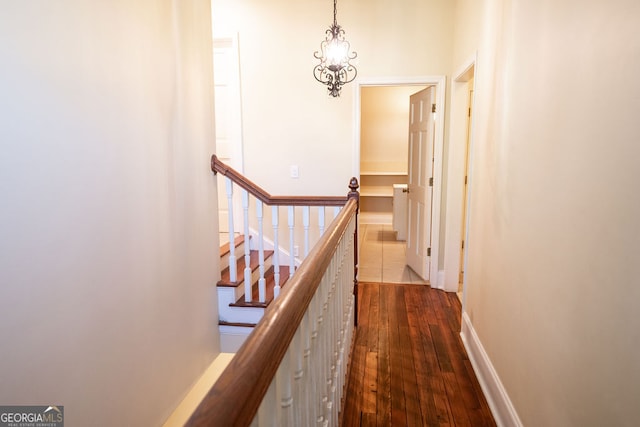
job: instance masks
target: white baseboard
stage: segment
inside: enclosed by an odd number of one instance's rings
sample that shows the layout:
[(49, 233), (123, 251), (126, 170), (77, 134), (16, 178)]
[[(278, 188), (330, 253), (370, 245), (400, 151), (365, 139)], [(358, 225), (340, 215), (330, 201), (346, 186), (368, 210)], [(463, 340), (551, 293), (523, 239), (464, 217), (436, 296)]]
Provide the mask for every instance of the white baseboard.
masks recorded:
[(513, 405), (491, 362), (480, 341), (466, 312), (462, 316), (462, 329), (460, 334), (464, 345), (474, 370), (496, 422), (499, 427), (521, 427), (523, 426)]
[[(291, 258), (290, 252), (287, 250), (280, 244), (279, 247), (279, 261), (281, 266), (289, 266)], [(259, 237), (259, 232), (250, 227), (249, 232), (251, 240), (251, 249), (256, 250), (258, 249), (257, 244)], [(263, 244), (265, 250), (274, 250), (275, 246), (273, 240), (263, 236)], [(296, 268), (299, 267), (302, 261), (299, 257), (294, 257), (294, 264)], [(302, 251), (304, 249), (298, 248)]]
[(435, 286), (432, 285), (432, 288), (441, 289), (442, 289), (446, 291), (444, 284), (445, 286), (445, 274), (444, 270), (439, 270), (437, 276), (437, 280)]

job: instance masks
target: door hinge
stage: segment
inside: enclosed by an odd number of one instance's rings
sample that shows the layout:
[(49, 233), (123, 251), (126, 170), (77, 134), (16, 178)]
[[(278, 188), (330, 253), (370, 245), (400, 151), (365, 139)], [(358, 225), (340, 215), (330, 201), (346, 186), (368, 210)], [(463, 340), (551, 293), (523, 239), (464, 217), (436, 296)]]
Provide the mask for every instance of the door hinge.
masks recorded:
[(433, 186), (433, 177), (430, 177), (429, 180), (429, 186), (433, 187), (431, 186)]
[(466, 175), (465, 174), (464, 185), (467, 185), (468, 181), (468, 176)]
[(436, 104), (432, 104), (432, 113), (436, 113)]
[(471, 109), (469, 106), (468, 111), (468, 117), (471, 117)]
[(428, 248), (427, 249), (427, 256), (429, 256), (430, 258), (431, 254), (431, 247), (430, 247)]
[(464, 240), (462, 240), (461, 247), (463, 250), (464, 248)]

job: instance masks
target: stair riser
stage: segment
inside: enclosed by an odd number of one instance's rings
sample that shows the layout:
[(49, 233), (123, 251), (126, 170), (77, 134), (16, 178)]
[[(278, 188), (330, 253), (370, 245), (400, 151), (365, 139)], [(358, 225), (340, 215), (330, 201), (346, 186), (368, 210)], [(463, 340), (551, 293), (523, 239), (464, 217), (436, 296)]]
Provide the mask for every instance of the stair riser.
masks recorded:
[[(242, 256), (244, 256), (244, 247), (245, 243), (243, 242), (238, 246), (236, 247), (234, 253), (236, 257), (236, 261), (238, 259)], [(220, 264), (221, 266), (221, 270), (228, 268), (229, 264), (230, 254), (227, 254), (222, 257), (221, 258)]]
[(264, 308), (254, 307), (231, 307), (227, 306), (224, 310), (220, 310), (219, 315), (219, 319), (230, 323), (254, 323), (256, 324), (260, 321), (264, 314)]
[(232, 323), (257, 323), (262, 317), (264, 313), (264, 308), (256, 307), (230, 307), (229, 304), (234, 303), (239, 297), (236, 298), (233, 291), (233, 288), (218, 287), (218, 295), (219, 317), (220, 320)]
[(220, 339), (221, 352), (228, 353), (236, 353), (244, 342), (249, 334), (254, 330), (250, 327), (244, 327), (223, 325), (219, 325)]
[[(244, 279), (244, 271), (237, 271), (237, 281), (241, 283), (235, 288), (226, 288), (229, 289), (234, 289), (235, 295), (234, 303), (236, 301), (245, 294)], [(260, 277), (260, 271), (259, 267), (251, 272), (251, 279), (250, 283), (256, 285)], [(271, 258), (265, 259), (265, 272), (269, 270), (272, 266), (272, 262)]]
[[(260, 269), (258, 266), (251, 274), (251, 283), (255, 285), (258, 281), (260, 278)], [(272, 265), (272, 260), (270, 256), (269, 258), (265, 260), (264, 271), (266, 272), (270, 269)], [(242, 285), (237, 288), (241, 288), (240, 295), (237, 297), (240, 298), (243, 294), (244, 296), (244, 282)], [(238, 272), (239, 277), (241, 274), (242, 276), (238, 278), (240, 279), (244, 277), (244, 271), (242, 272)]]
[[(245, 254), (241, 254), (236, 260), (237, 264), (239, 264), (236, 271), (237, 275), (236, 280), (237, 283), (241, 283), (244, 281), (244, 277), (245, 271), (240, 267), (241, 263), (244, 259)], [(258, 264), (252, 266), (253, 270), (251, 271), (252, 277), (251, 283), (255, 284), (260, 277), (260, 269)], [(273, 264), (273, 260), (272, 253), (266, 253), (264, 263), (264, 271), (266, 272), (270, 269)], [(227, 274), (224, 280), (227, 281), (229, 276)], [(225, 271), (226, 267), (221, 270)], [(242, 293), (239, 295), (238, 296), (242, 295)]]
[(228, 319), (222, 319), (222, 311), (230, 304), (235, 302), (239, 297), (236, 296), (236, 289), (228, 287), (217, 287), (218, 301), (219, 310), (220, 314), (220, 319), (225, 321)]
[[(237, 286), (217, 286), (219, 313), (219, 320), (223, 322), (236, 323), (258, 323), (262, 317), (265, 309), (260, 307), (238, 307), (229, 305), (244, 299), (245, 290), (244, 281), (245, 270), (239, 266), (237, 270)], [(252, 328), (224, 325), (219, 325), (221, 333), (225, 327), (225, 337), (220, 339), (228, 343), (223, 346), (230, 348), (244, 341), (244, 336), (249, 334)], [(251, 278), (252, 289), (257, 288), (260, 277), (260, 267), (256, 265), (257, 256), (254, 249), (251, 261), (254, 265), (253, 270), (250, 272)], [(244, 256), (245, 244), (251, 246), (250, 241), (239, 243), (234, 250), (237, 262), (244, 265)], [(221, 267), (223, 271), (223, 279), (224, 283), (229, 283), (228, 272), (224, 274), (224, 269), (228, 269), (228, 265), (230, 256), (227, 254), (221, 257)], [(271, 269), (273, 264), (272, 251), (267, 252), (265, 262), (264, 271), (272, 275)], [(280, 274), (284, 277), (289, 275), (288, 268), (283, 267)], [(243, 328), (248, 330), (238, 333)]]

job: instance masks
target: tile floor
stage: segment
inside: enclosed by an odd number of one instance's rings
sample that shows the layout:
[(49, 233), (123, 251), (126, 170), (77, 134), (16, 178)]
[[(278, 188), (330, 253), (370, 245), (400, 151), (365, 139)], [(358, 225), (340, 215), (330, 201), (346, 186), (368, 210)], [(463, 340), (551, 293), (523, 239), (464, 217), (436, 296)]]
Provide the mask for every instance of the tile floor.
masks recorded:
[(397, 241), (391, 225), (381, 224), (371, 224), (359, 223), (359, 258), (358, 281), (365, 282), (402, 283), (421, 284), (429, 284), (423, 280), (411, 269), (406, 264), (405, 257), (406, 245), (405, 241)]

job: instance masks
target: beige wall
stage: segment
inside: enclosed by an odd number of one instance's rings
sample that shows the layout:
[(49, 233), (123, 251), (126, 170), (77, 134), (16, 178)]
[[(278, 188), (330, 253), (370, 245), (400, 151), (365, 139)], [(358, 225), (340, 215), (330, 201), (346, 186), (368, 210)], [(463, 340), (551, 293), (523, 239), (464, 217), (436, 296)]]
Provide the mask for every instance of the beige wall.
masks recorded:
[(214, 284), (216, 273), (216, 188), (208, 164), (213, 145), (210, 19), (207, 1), (82, 2), (54, 0), (45, 2), (3, 2), (0, 8), (0, 193), (2, 201), (0, 216), (0, 401), (4, 404), (64, 404), (68, 425), (160, 425), (218, 352)]
[[(637, 404), (640, 393), (640, 334), (637, 319), (637, 305), (640, 295), (635, 269), (638, 259), (640, 201), (637, 188), (640, 129), (636, 123), (640, 104), (640, 87), (638, 83), (640, 40), (636, 35), (640, 6), (637, 1), (588, 2), (546, 0), (522, 2), (486, 0), (481, 15), (485, 25), (480, 29), (471, 27), (468, 34), (457, 29), (456, 60), (462, 62), (473, 49), (478, 49), (470, 222), (468, 247), (467, 296), (465, 309), (524, 426), (564, 426), (639, 425), (640, 415)], [(459, 2), (459, 6), (475, 8), (472, 2)], [(458, 18), (467, 12), (457, 10)]]
[[(313, 78), (313, 67), (317, 64), (313, 56), (332, 21), (332, 2), (316, 0), (299, 1), (271, 0), (267, 2), (256, 0), (213, 0), (214, 34), (239, 33), (243, 102), (243, 126), (245, 169), (248, 176), (275, 194), (346, 194), (349, 178), (355, 173), (354, 130), (354, 84), (346, 85), (339, 99), (329, 98), (324, 87)], [(344, 27), (347, 38), (358, 55), (356, 63), (359, 78), (399, 76), (447, 75), (450, 70), (454, 3), (439, 0), (395, 2), (388, 0), (349, 0), (338, 3), (338, 23)], [(300, 179), (289, 178), (289, 166), (293, 164), (299, 165)]]
[(408, 147), (408, 134), (409, 100), (410, 96), (422, 88), (414, 86), (366, 86), (361, 88), (361, 133), (360, 160), (362, 165), (378, 165), (378, 171), (407, 171)]

